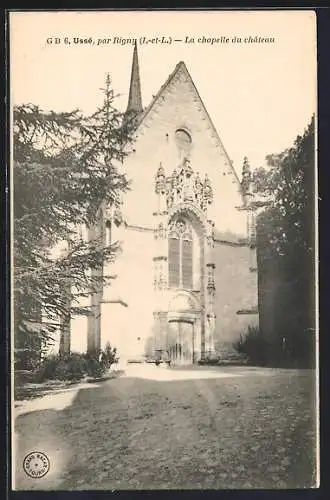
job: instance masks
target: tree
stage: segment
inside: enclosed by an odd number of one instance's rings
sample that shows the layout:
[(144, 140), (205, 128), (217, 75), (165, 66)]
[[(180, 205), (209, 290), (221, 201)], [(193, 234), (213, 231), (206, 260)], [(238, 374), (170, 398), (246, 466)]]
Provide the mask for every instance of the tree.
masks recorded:
[[(115, 108), (115, 97), (109, 75), (107, 75), (103, 103), (91, 116), (85, 117), (77, 110), (64, 113), (46, 112), (31, 104), (14, 107), (14, 148), (13, 152), (14, 220), (14, 310), (15, 340), (18, 356), (30, 358), (37, 346), (46, 345), (53, 340), (53, 334), (58, 329), (60, 318), (65, 321), (69, 314), (81, 314), (89, 312), (79, 305), (81, 298), (86, 297), (113, 278), (99, 272), (104, 262), (114, 259), (119, 249), (118, 242), (113, 242), (109, 247), (103, 244), (102, 228), (97, 230), (95, 224), (106, 206), (120, 207), (120, 195), (129, 188), (128, 180), (118, 167), (128, 153), (132, 128), (123, 125), (125, 117)], [(86, 227), (94, 230), (94, 236), (88, 240), (81, 237), (80, 228)]]
[(315, 318), (314, 299), (315, 294), (314, 269), (314, 216), (315, 212), (314, 167), (314, 116), (303, 135), (297, 137), (292, 147), (279, 154), (267, 156), (268, 168), (260, 168), (253, 173), (254, 191), (261, 197), (265, 198), (269, 203), (266, 209), (259, 215), (257, 228), (259, 257), (260, 322), (267, 334), (271, 336), (278, 349), (278, 355), (283, 356), (283, 348), (291, 360), (307, 362), (313, 358)]

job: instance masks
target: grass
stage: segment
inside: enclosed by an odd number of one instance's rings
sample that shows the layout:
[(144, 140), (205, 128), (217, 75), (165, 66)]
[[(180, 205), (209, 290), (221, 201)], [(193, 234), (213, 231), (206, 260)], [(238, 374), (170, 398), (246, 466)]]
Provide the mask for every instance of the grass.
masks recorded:
[[(308, 488), (315, 484), (314, 372), (310, 371), (268, 370), (257, 369), (241, 376), (231, 376), (227, 378), (166, 381), (145, 380), (132, 377), (106, 381), (96, 388), (80, 390), (70, 407), (60, 411), (41, 411), (20, 416), (17, 420), (18, 445), (17, 454), (17, 488), (22, 489), (56, 489), (67, 490), (98, 489), (102, 490), (147, 489)], [(21, 469), (22, 459), (32, 449), (46, 452), (52, 465), (50, 473), (38, 482), (27, 479)]]

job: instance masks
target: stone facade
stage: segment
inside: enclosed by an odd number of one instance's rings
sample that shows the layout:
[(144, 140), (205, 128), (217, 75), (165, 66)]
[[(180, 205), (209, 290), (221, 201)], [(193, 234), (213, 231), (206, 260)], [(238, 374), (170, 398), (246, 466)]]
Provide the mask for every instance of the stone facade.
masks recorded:
[[(85, 325), (88, 332), (86, 349), (100, 348), (108, 341), (117, 347), (122, 357), (134, 357), (147, 353), (154, 356), (162, 350), (166, 350), (173, 361), (180, 363), (191, 363), (217, 352), (226, 357), (232, 350), (232, 344), (249, 326), (258, 324), (257, 301), (257, 280), (253, 213), (249, 208), (248, 186), (240, 181), (205, 108), (185, 64), (180, 62), (148, 107), (139, 113), (138, 124), (130, 153), (121, 167), (133, 184), (123, 200), (121, 226), (111, 225), (111, 240), (122, 242), (122, 251), (116, 262), (101, 271), (118, 276), (111, 286), (92, 296), (91, 313)], [(137, 57), (135, 48), (131, 84), (130, 101), (135, 102), (132, 93), (132, 84), (136, 92), (140, 92)], [(71, 320), (71, 345), (78, 345), (74, 338), (81, 337), (83, 319)], [(105, 229), (108, 216), (105, 210), (95, 230)]]

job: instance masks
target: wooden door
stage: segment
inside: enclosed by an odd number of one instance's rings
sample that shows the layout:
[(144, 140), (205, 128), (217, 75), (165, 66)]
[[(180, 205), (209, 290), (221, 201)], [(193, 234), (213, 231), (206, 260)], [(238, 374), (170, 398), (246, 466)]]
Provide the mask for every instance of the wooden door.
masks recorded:
[(174, 321), (169, 324), (168, 351), (169, 357), (173, 365), (187, 365), (193, 363), (193, 324), (191, 323), (180, 321)]

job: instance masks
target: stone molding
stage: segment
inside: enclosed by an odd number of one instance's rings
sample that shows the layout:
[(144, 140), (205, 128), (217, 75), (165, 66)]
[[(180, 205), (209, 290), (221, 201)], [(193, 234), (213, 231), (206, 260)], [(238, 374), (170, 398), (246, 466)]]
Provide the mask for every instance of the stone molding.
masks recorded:
[(236, 314), (239, 315), (259, 315), (258, 306), (254, 306), (254, 307), (242, 309), (237, 311)]

